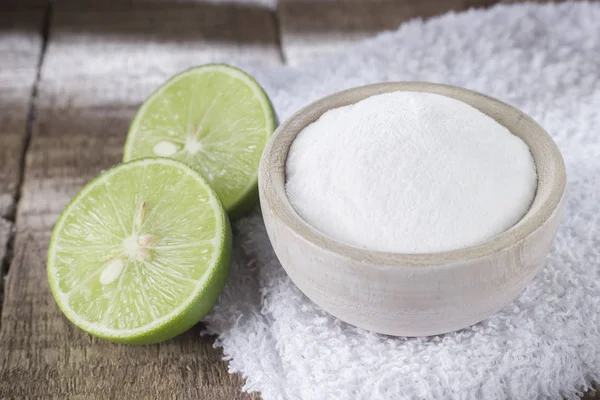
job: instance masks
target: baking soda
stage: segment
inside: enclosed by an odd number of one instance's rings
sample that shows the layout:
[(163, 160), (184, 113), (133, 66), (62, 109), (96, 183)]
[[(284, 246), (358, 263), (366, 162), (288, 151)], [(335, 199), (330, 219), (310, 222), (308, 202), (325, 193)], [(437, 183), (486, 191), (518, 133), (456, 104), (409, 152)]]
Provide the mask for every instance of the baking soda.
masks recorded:
[(334, 238), (360, 248), (378, 251), (409, 253), (441, 252), (478, 244), (510, 228), (527, 212), (535, 194), (537, 177), (534, 162), (526, 144), (493, 119), (463, 102), (437, 94), (410, 92), (395, 92), (373, 96), (352, 105), (328, 111), (301, 132), (291, 146), (286, 165), (286, 190), (291, 203), (298, 214), (313, 227)]

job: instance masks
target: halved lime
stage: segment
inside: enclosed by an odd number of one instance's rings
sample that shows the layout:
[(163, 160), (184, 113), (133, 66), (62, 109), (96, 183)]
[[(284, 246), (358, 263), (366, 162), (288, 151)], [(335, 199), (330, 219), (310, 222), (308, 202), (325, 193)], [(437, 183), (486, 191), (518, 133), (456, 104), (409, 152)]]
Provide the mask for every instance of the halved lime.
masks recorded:
[(180, 162), (163, 158), (150, 158), (119, 165), (105, 172), (86, 185), (62, 213), (54, 229), (48, 252), (48, 276), (53, 295), (62, 311), (75, 325), (92, 334), (115, 342), (145, 344), (165, 340), (183, 332), (199, 321), (215, 303), (225, 284), (231, 259), (231, 233), (228, 219), (217, 196), (206, 181), (196, 172)]
[(260, 85), (251, 77), (242, 71), (228, 65), (212, 64), (192, 68), (173, 77), (154, 92), (142, 105), (131, 124), (124, 150), (124, 161), (147, 157), (168, 157), (180, 160), (198, 171), (211, 183), (231, 217), (235, 218), (252, 209), (257, 201), (257, 170), (264, 146), (275, 127), (275, 119), (271, 103)]

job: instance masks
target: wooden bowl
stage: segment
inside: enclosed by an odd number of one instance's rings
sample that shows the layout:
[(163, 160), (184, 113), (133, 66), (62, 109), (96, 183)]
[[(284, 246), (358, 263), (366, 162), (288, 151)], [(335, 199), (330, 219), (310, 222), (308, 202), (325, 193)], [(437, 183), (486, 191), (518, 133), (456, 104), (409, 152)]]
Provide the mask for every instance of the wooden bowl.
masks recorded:
[[(552, 245), (563, 210), (566, 175), (562, 157), (555, 143), (542, 127), (521, 111), (497, 100), (469, 90), (445, 85), (412, 82), (408, 83), (386, 83), (364, 86), (337, 93), (308, 105), (279, 126), (265, 148), (259, 170), (259, 188), (262, 211), (268, 234), (278, 259), (292, 280), (308, 298), (336, 317), (355, 326), (376, 332), (400, 336), (423, 336), (441, 334), (470, 326), (490, 316), (518, 297), (540, 268)], [(297, 134), (328, 110), (352, 104), (374, 95), (395, 91), (411, 91), (435, 93), (457, 99), (470, 105), (493, 118), (523, 140), (529, 147), (535, 162), (538, 176), (537, 190), (530, 209), (518, 223), (508, 230), (481, 244), (445, 252), (422, 254), (405, 254), (370, 251), (357, 248), (334, 239), (312, 227), (297, 214), (288, 200), (285, 189), (285, 167), (288, 151)]]

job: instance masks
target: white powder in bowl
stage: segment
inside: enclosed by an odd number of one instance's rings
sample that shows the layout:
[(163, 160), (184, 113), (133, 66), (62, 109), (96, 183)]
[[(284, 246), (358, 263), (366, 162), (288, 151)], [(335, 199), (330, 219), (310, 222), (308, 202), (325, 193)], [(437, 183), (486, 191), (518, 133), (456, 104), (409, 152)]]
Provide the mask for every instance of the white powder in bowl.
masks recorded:
[(394, 92), (371, 97), (352, 105), (328, 111), (301, 132), (291, 146), (286, 165), (286, 191), (292, 206), (306, 222), (329, 236), (357, 247), (371, 250), (404, 253), (440, 252), (478, 244), (510, 228), (526, 213), (534, 197), (537, 181), (534, 161), (526, 144), (493, 119), (463, 102), (437, 94), (410, 92)]

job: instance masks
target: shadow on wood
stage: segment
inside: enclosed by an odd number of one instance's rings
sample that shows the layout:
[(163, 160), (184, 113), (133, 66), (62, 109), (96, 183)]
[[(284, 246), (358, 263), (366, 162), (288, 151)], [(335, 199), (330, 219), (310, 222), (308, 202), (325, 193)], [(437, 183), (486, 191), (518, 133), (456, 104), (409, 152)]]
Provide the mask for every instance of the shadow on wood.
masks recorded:
[(52, 35), (72, 34), (95, 35), (105, 40), (114, 40), (127, 41), (131, 39), (141, 39), (158, 43), (165, 41), (182, 42), (211, 41), (244, 44), (272, 44), (276, 35), (271, 10), (257, 5), (196, 3), (162, 2), (147, 2), (141, 6), (139, 2), (82, 2), (59, 0), (55, 5), (55, 28)]

